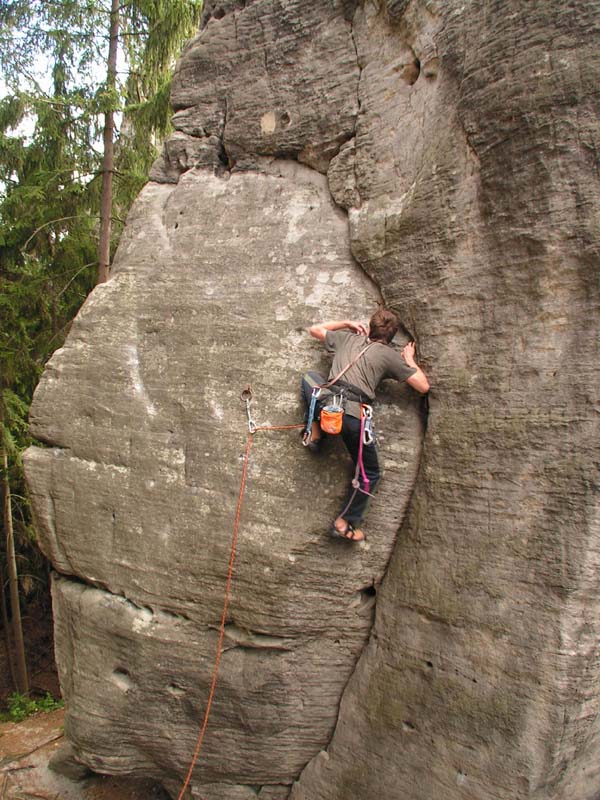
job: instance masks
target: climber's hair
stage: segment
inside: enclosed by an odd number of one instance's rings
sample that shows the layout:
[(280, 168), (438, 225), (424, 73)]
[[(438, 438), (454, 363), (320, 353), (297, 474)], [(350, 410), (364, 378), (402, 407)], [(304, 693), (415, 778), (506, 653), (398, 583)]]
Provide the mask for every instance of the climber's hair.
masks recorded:
[(369, 339), (390, 343), (400, 328), (400, 322), (396, 314), (388, 309), (380, 308), (372, 315), (369, 325)]

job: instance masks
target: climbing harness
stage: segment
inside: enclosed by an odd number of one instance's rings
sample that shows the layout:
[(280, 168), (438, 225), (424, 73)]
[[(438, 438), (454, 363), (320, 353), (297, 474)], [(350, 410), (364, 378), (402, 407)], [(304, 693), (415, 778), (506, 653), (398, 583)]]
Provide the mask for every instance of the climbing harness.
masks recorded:
[[(341, 378), (376, 342), (369, 342), (335, 377), (323, 384), (313, 387), (306, 427), (303, 437), (303, 446), (308, 446), (311, 441), (312, 429), (315, 413), (317, 400), (322, 390), (328, 388), (337, 383)], [(326, 406), (321, 410), (320, 421), (320, 427), (326, 433), (335, 435), (341, 433), (344, 410), (342, 402), (343, 388), (341, 393), (333, 398), (332, 403)]]
[(214, 666), (206, 707), (200, 732), (185, 780), (177, 799), (182, 800), (190, 782), (204, 739), (216, 688), (218, 674), (223, 648), (223, 644), (231, 586), (232, 582), (243, 497), (247, 478), (250, 452), (255, 432), (262, 431), (288, 430), (304, 428), (304, 423), (290, 425), (270, 426), (258, 426), (252, 418), (250, 407), (252, 392), (250, 385), (246, 385), (239, 398), (245, 403), (248, 422), (248, 433), (243, 460), (242, 474), (234, 522), (230, 556), (229, 560), (222, 612)]

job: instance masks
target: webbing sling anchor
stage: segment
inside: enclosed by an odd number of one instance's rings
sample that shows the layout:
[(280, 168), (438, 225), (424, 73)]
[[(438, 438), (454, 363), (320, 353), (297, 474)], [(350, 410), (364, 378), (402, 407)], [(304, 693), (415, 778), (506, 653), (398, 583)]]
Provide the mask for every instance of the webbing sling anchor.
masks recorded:
[(246, 385), (239, 398), (246, 404), (246, 410), (248, 421), (248, 429), (250, 434), (254, 434), (257, 430), (257, 426), (252, 418), (251, 414), (250, 405), (252, 397), (252, 391), (250, 385)]
[(315, 386), (312, 391), (311, 400), (307, 421), (306, 428), (303, 434), (302, 442), (304, 446), (308, 446), (310, 444), (312, 435), (312, 425), (314, 420), (316, 404), (317, 400), (321, 393), (321, 387)]

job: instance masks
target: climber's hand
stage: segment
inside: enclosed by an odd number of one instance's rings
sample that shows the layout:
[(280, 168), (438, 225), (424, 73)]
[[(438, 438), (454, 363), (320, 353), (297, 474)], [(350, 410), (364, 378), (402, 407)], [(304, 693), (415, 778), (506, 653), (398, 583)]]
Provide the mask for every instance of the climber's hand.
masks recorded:
[(402, 350), (402, 356), (407, 365), (412, 368), (418, 368), (415, 359), (415, 342), (413, 341), (407, 344)]
[(363, 335), (368, 335), (368, 330), (366, 326), (360, 321), (356, 321), (348, 320), (346, 324), (346, 327), (358, 334)]

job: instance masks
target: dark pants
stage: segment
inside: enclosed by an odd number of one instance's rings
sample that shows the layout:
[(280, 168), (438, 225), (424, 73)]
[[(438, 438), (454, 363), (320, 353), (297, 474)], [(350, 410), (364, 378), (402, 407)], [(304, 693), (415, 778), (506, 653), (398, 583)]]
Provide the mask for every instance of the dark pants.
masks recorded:
[[(368, 495), (350, 485), (340, 516), (355, 525), (361, 522), (365, 513), (369, 497)], [(355, 467), (357, 463), (360, 443), (360, 420), (345, 413), (343, 417), (343, 422), (341, 434), (344, 444), (350, 455)], [(364, 445), (362, 453), (364, 469), (369, 482), (369, 493), (373, 492), (381, 476), (379, 468), (376, 444)], [(310, 405), (313, 388), (307, 380), (302, 378), (302, 395), (306, 406), (305, 421), (308, 417), (308, 409)], [(316, 402), (315, 420), (319, 420), (321, 408), (329, 402), (330, 396)], [(307, 373), (315, 384), (321, 384), (327, 381), (316, 372)], [(365, 488), (362, 474), (359, 474), (359, 482), (361, 489)]]

